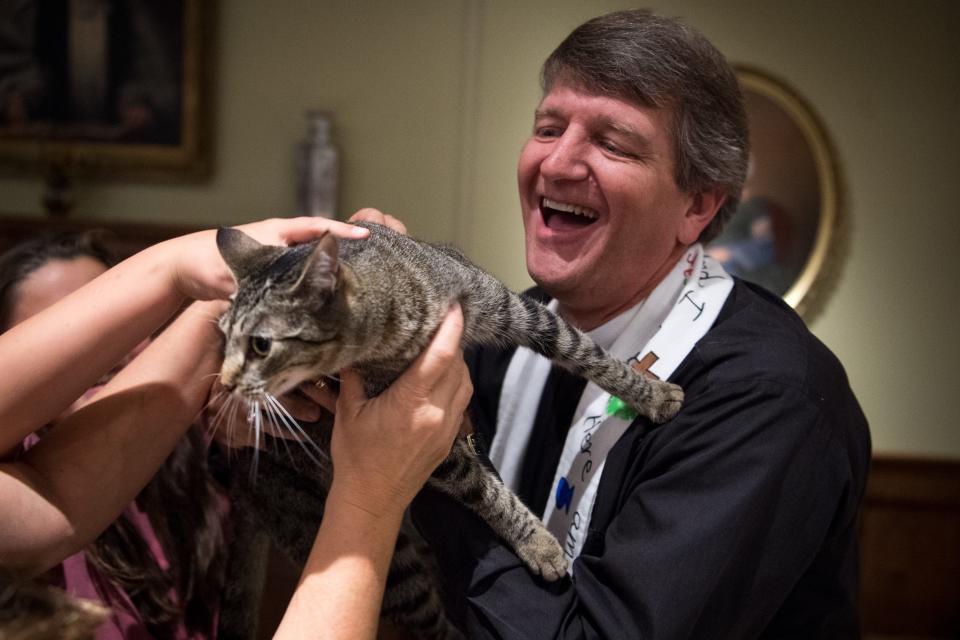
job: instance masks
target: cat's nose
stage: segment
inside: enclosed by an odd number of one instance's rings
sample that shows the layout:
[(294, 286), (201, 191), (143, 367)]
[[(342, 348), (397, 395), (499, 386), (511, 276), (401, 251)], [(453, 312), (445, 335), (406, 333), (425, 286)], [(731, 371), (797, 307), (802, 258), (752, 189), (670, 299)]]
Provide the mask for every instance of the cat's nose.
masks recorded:
[(242, 359), (238, 359), (235, 354), (226, 356), (221, 366), (219, 374), (220, 384), (229, 392), (234, 391), (242, 378), (243, 368), (243, 364)]
[(228, 392), (233, 392), (236, 388), (237, 385), (236, 378), (232, 373), (224, 371), (220, 374), (219, 380), (222, 387)]

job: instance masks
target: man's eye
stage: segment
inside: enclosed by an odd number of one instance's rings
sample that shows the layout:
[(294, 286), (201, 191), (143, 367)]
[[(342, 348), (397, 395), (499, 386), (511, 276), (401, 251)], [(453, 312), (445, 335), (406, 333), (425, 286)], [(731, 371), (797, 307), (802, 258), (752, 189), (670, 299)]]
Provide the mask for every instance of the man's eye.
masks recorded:
[(269, 338), (261, 336), (251, 336), (249, 342), (251, 350), (256, 354), (262, 357), (268, 356), (273, 341)]
[(629, 152), (625, 151), (615, 144), (609, 141), (605, 140), (601, 140), (600, 143), (601, 148), (610, 153), (618, 156), (629, 157), (633, 157)]

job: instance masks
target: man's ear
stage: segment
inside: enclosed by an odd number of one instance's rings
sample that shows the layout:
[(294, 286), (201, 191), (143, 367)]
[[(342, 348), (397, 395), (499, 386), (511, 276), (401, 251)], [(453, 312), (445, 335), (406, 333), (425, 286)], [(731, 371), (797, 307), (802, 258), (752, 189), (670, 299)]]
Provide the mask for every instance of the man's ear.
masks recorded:
[(695, 243), (704, 229), (708, 226), (726, 200), (728, 195), (718, 188), (701, 190), (694, 194), (689, 207), (685, 214), (678, 231), (678, 241), (685, 246)]

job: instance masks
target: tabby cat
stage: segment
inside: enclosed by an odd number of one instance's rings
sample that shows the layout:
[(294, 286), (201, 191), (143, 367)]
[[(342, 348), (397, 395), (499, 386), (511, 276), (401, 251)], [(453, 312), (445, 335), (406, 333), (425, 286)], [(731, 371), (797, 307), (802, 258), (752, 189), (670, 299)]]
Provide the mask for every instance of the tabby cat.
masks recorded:
[[(646, 378), (610, 355), (537, 301), (514, 293), (451, 247), (427, 244), (378, 225), (363, 222), (371, 234), (364, 240), (337, 239), (329, 234), (312, 243), (286, 248), (262, 245), (236, 229), (220, 229), (216, 238), (220, 252), (238, 282), (238, 290), (220, 325), (227, 339), (221, 381), (236, 396), (245, 399), (258, 417), (261, 406), (269, 413), (277, 410), (275, 398), (300, 384), (351, 367), (361, 375), (368, 398), (381, 393), (426, 347), (452, 301), (460, 301), (464, 318), (463, 346), (491, 344), (526, 346), (617, 396), (655, 422), (666, 421), (679, 410), (683, 392), (675, 385)], [(458, 438), (450, 454), (433, 475), (430, 484), (456, 498), (484, 519), (534, 572), (547, 580), (558, 580), (568, 566), (561, 546), (540, 521), (482, 464), (468, 443)], [(445, 618), (429, 568), (432, 560), (413, 528), (406, 522), (397, 544), (384, 601), (384, 614), (424, 638), (459, 637)], [(306, 556), (313, 533), (298, 541), (288, 532), (273, 533), (302, 560)], [(281, 492), (291, 490), (280, 466), (262, 470), (258, 477)], [(329, 481), (329, 469), (315, 475)]]

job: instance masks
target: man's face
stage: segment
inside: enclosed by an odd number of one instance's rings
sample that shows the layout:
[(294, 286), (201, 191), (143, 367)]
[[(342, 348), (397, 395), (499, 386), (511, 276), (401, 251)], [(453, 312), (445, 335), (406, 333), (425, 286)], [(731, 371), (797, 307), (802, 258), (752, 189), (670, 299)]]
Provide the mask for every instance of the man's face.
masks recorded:
[(589, 94), (568, 85), (558, 84), (544, 98), (536, 111), (534, 131), (521, 152), (517, 174), (524, 223), (527, 268), (533, 279), (558, 300), (565, 315), (587, 330), (594, 327), (644, 298), (671, 269), (686, 246), (695, 240), (689, 214), (700, 206), (700, 198), (680, 191), (675, 182), (670, 128), (671, 110), (646, 108), (614, 98)]

